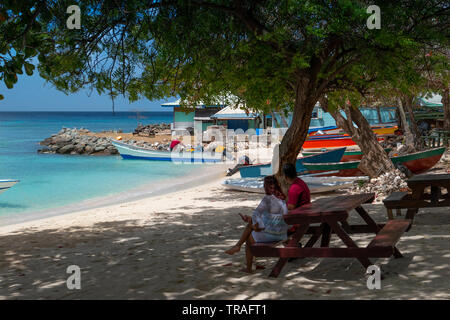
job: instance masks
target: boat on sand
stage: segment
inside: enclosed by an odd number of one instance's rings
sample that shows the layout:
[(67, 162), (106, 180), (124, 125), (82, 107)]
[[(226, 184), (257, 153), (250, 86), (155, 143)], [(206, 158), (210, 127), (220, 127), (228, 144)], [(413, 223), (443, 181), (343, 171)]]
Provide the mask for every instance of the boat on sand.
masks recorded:
[[(332, 162), (336, 162), (340, 161), (345, 151), (345, 148), (336, 149), (312, 155), (306, 157), (298, 158), (296, 162), (296, 166), (297, 172), (302, 172), (307, 170), (302, 164), (304, 162), (315, 163)], [(272, 174), (271, 162), (267, 164), (247, 165), (239, 168), (239, 171), (242, 178), (257, 177), (261, 177)]]
[[(355, 180), (367, 180), (367, 177), (352, 178), (338, 177), (331, 177), (301, 176), (300, 178), (307, 184), (309, 188), (311, 193), (320, 193), (333, 191), (341, 189), (350, 188)], [(228, 179), (223, 181), (222, 185), (228, 189), (233, 190), (249, 192), (256, 193), (264, 193), (263, 182), (264, 178), (259, 177), (255, 178), (244, 178)]]
[[(441, 147), (417, 152), (405, 155), (395, 156), (390, 158), (394, 165), (398, 167), (400, 165), (406, 168), (413, 174), (418, 174), (426, 172), (434, 166), (441, 158), (446, 149), (445, 147)], [(334, 170), (339, 172), (331, 175), (347, 177), (364, 175), (364, 173), (358, 169), (360, 161), (350, 161), (348, 162), (322, 163), (308, 163), (304, 162), (303, 165), (307, 168), (310, 173), (318, 173), (323, 172), (323, 176), (328, 176), (327, 171), (331, 171)]]

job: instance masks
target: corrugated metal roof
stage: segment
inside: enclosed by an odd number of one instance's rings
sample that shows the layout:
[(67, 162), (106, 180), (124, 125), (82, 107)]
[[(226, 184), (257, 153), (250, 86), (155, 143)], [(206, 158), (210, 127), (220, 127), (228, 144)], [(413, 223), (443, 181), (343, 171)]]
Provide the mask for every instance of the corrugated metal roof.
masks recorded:
[[(203, 101), (199, 101), (195, 106), (197, 108), (204, 108), (221, 106), (221, 107), (226, 105), (219, 103), (215, 105), (207, 105), (202, 102)], [(180, 106), (181, 102), (181, 99), (179, 99), (173, 102), (169, 102), (161, 104), (162, 107), (175, 107)]]
[(240, 104), (236, 107), (227, 106), (210, 117), (212, 118), (225, 120), (228, 119), (253, 119), (259, 117), (259, 114), (251, 111), (251, 110), (247, 113), (242, 104)]
[(434, 107), (442, 107), (443, 105), (441, 101), (442, 101), (442, 96), (436, 94), (429, 98), (427, 98), (423, 97), (419, 98), (419, 103), (421, 106)]

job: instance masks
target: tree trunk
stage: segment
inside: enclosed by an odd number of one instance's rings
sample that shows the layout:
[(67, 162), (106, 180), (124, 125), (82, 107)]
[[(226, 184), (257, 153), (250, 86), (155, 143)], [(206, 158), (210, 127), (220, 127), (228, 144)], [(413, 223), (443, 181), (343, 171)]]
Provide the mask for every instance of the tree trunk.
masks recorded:
[(398, 128), (403, 134), (404, 130), (404, 126), (400, 116), (400, 113), (398, 108), (395, 109), (395, 110), (397, 122), (398, 122)]
[(382, 119), (380, 107), (378, 105), (376, 108), (377, 113), (378, 123), (380, 124), (382, 123)]
[[(327, 102), (324, 97), (321, 101), (321, 106), (332, 115), (335, 120), (337, 125), (350, 135), (360, 148), (364, 155), (358, 168), (372, 178), (375, 178), (384, 173), (395, 170), (395, 167), (379, 142), (369, 123), (364, 117), (358, 108), (354, 108), (350, 106), (345, 106), (344, 110), (346, 114), (346, 118), (341, 114), (339, 110), (329, 110)], [(356, 127), (352, 124), (354, 123), (358, 126)]]
[(403, 124), (404, 131), (405, 145), (412, 150), (415, 150), (414, 137), (412, 133), (409, 125), (406, 119), (406, 115), (403, 107), (403, 103), (399, 97), (398, 100), (398, 108), (401, 119), (401, 120)]
[(412, 134), (414, 142), (414, 146), (416, 150), (421, 150), (423, 147), (423, 145), (420, 132), (416, 121), (414, 117), (413, 108), (413, 106), (414, 96), (408, 95), (410, 96), (404, 96), (402, 100), (403, 106), (406, 107), (406, 112), (408, 112), (410, 124), (410, 130)]
[(443, 129), (446, 131), (450, 131), (450, 98), (449, 93), (450, 89), (448, 88), (443, 91), (442, 98), (443, 107), (444, 115), (444, 120)]
[(291, 163), (295, 165), (298, 155), (307, 136), (313, 109), (317, 101), (313, 94), (308, 94), (303, 90), (297, 89), (293, 114), (291, 124), (282, 139), (279, 150), (279, 170), (276, 177), (279, 182), (284, 194), (287, 195), (289, 186), (282, 172), (283, 165), (287, 163)]
[[(443, 91), (442, 98), (443, 107), (444, 115), (444, 119), (443, 130), (449, 132), (450, 132), (450, 104), (449, 89), (448, 87)], [(444, 144), (445, 142), (445, 146), (449, 146), (449, 139), (445, 139)]]

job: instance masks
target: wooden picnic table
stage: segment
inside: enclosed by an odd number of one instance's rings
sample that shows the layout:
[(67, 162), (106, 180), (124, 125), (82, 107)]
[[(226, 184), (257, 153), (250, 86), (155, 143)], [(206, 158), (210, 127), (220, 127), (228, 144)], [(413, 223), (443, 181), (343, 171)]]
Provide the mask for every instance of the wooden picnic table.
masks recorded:
[[(407, 180), (408, 187), (412, 190), (412, 193), (404, 192), (396, 192), (384, 200), (384, 203), (388, 211), (389, 219), (393, 219), (392, 212), (389, 212), (389, 210), (397, 209), (397, 215), (401, 214), (400, 210), (405, 207), (407, 211), (405, 218), (413, 221), (414, 218), (420, 208), (441, 207), (450, 207), (450, 174), (424, 174), (420, 175), (417, 175), (412, 178)], [(430, 193), (426, 192), (428, 188), (430, 188)], [(446, 188), (446, 193), (442, 192)]]
[[(357, 258), (366, 269), (372, 264), (369, 258), (388, 257), (393, 255), (397, 258), (403, 257), (395, 245), (410, 224), (410, 220), (391, 220), (384, 224), (377, 224), (363, 208), (361, 204), (373, 202), (375, 195), (371, 193), (318, 199), (318, 200), (293, 210), (289, 214), (285, 215), (284, 219), (288, 225), (300, 225), (284, 247), (276, 247), (277, 243), (256, 243), (249, 248), (255, 257), (280, 257), (271, 273), (270, 277), (277, 277), (289, 258), (321, 257), (340, 258)], [(376, 235), (367, 247), (359, 247), (349, 235), (356, 233), (372, 233)], [(351, 225), (347, 222), (349, 212), (354, 209), (364, 221), (365, 225)], [(330, 240), (333, 233), (342, 240), (346, 247), (330, 247)], [(312, 235), (303, 247), (299, 247), (299, 241), (307, 234)], [(321, 239), (320, 247), (313, 247), (320, 237)]]

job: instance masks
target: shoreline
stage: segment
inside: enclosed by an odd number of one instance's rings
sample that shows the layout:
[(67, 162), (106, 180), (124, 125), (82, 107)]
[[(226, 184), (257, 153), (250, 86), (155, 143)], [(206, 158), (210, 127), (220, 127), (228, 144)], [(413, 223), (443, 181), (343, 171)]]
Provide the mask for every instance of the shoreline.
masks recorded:
[(84, 211), (98, 209), (137, 201), (177, 192), (206, 184), (212, 180), (216, 181), (220, 178), (226, 176), (226, 170), (229, 166), (225, 164), (202, 165), (204, 166), (195, 169), (184, 176), (180, 177), (164, 179), (155, 183), (148, 183), (132, 189), (115, 193), (105, 196), (101, 196), (88, 199), (58, 207), (22, 213), (13, 214), (12, 217), (0, 217), (0, 233), (3, 228), (30, 223), (41, 220), (74, 214)]

